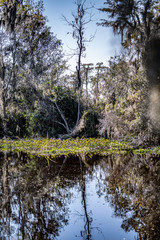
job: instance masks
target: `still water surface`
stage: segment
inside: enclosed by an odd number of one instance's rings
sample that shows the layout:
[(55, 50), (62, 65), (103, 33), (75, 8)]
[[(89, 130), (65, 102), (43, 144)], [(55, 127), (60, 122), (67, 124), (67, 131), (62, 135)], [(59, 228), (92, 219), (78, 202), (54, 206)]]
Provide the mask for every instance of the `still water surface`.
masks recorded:
[(48, 161), (43, 158), (30, 158), (22, 153), (0, 153), (0, 240), (50, 240), (54, 239), (61, 240), (139, 240), (160, 240), (160, 193), (159, 189), (160, 171), (160, 160), (152, 156), (142, 156), (118, 155), (101, 158), (92, 159), (86, 163), (81, 157), (61, 159)]

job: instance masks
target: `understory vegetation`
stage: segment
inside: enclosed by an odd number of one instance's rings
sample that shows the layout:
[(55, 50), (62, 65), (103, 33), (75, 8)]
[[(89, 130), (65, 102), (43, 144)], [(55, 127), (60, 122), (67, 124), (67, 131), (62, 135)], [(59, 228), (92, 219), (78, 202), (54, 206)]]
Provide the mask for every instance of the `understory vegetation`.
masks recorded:
[[(112, 27), (114, 32), (122, 35), (122, 45), (125, 49), (121, 55), (112, 57), (105, 67), (103, 63), (91, 64), (83, 64), (82, 59), (86, 47), (85, 30), (83, 23), (87, 24), (87, 9), (85, 1), (76, 1), (77, 12), (73, 15), (75, 17), (71, 23), (73, 37), (77, 43), (76, 55), (78, 60), (75, 73), (68, 73), (68, 64), (65, 59), (62, 41), (55, 36), (47, 25), (47, 20), (43, 13), (43, 1), (0, 1), (0, 77), (0, 138), (16, 139), (23, 138), (42, 138), (42, 140), (23, 140), (22, 143), (16, 141), (2, 140), (0, 146), (21, 149), (23, 144), (27, 151), (31, 150), (31, 145), (38, 144), (34, 147), (38, 152), (43, 151), (50, 154), (61, 154), (61, 146), (64, 151), (71, 151), (74, 145), (74, 152), (79, 151), (98, 150), (100, 145), (100, 152), (109, 142), (103, 138), (121, 141), (127, 141), (137, 146), (153, 146), (160, 143), (160, 129), (159, 125), (160, 115), (159, 105), (160, 77), (159, 65), (160, 61), (159, 51), (160, 47), (160, 9), (157, 1), (135, 1), (124, 1), (128, 8), (124, 6), (123, 1), (106, 1), (107, 7), (99, 9), (108, 15), (108, 20), (100, 22), (99, 25)], [(96, 140), (77, 140), (77, 138), (104, 137)], [(75, 138), (72, 142), (68, 140), (63, 142), (52, 138), (62, 139)], [(98, 140), (97, 147), (93, 144)], [(65, 150), (67, 144), (69, 150)], [(81, 11), (80, 16), (76, 14)], [(46, 136), (48, 140), (43, 140)]]

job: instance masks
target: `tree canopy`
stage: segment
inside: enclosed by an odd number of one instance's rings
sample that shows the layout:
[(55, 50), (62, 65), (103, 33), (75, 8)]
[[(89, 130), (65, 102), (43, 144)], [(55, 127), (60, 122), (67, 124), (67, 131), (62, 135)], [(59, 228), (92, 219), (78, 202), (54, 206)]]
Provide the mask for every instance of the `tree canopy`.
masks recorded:
[(114, 33), (121, 34), (122, 45), (133, 54), (129, 55), (127, 50), (123, 55), (113, 56), (106, 67), (101, 61), (94, 65), (92, 62), (83, 64), (83, 59), (87, 46), (87, 42), (91, 40), (86, 38), (86, 26), (92, 19), (92, 6), (88, 5), (87, 0), (75, 0), (75, 9), (71, 15), (71, 20), (64, 17), (71, 29), (71, 36), (76, 42), (76, 48), (73, 54), (77, 56), (75, 72), (69, 72), (63, 51), (63, 40), (58, 39), (47, 23), (47, 19), (44, 15), (44, 8), (43, 1), (25, 0), (5, 0), (0, 2), (0, 98), (0, 136), (18, 137), (31, 136), (50, 136), (57, 137), (96, 136), (100, 135), (117, 139), (122, 138), (137, 138), (140, 144), (142, 138), (149, 142), (158, 142), (160, 137), (159, 130), (159, 95), (160, 59), (159, 55), (160, 43), (160, 8), (159, 1), (153, 0), (114, 0), (106, 0), (101, 11), (106, 13), (106, 19), (101, 20), (100, 25), (113, 28)]
[(152, 38), (156, 36), (160, 33), (160, 8), (159, 1), (155, 0), (118, 0), (116, 1), (112, 0), (108, 0), (104, 2), (105, 7), (99, 9), (107, 14), (107, 18), (101, 20), (101, 25), (106, 26), (112, 27), (114, 33), (121, 34), (121, 38), (123, 46), (128, 48), (130, 45), (135, 46), (137, 51), (141, 51), (144, 47), (146, 43)]

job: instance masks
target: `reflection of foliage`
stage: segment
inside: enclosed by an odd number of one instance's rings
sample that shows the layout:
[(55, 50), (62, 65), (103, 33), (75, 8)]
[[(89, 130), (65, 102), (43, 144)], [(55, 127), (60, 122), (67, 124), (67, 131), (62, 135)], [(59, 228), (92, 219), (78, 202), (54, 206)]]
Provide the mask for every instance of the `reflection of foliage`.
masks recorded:
[(114, 215), (123, 219), (122, 228), (126, 231), (136, 231), (138, 234), (138, 239), (147, 240), (158, 240), (160, 236), (159, 225), (160, 221), (159, 217), (160, 213), (159, 202), (159, 165), (160, 161), (157, 157), (137, 155), (133, 156), (129, 154), (121, 156), (118, 153), (110, 156), (100, 162), (97, 160), (95, 168), (90, 161), (86, 168), (84, 165), (85, 161), (82, 157), (70, 157), (55, 159), (52, 158), (48, 163), (43, 157), (34, 157), (30, 158), (26, 155), (21, 153), (13, 154), (0, 154), (0, 238), (7, 239), (11, 237), (17, 239), (18, 235), (20, 239), (34, 239), (38, 240), (43, 239), (49, 240), (54, 239), (59, 235), (62, 228), (68, 224), (69, 214), (69, 205), (72, 199), (72, 189), (77, 187), (81, 194), (81, 202), (83, 210), (81, 217), (83, 217), (84, 227), (80, 233), (82, 238), (90, 240), (93, 238), (94, 222), (90, 210), (90, 204), (88, 201), (88, 183), (97, 178), (96, 188), (99, 197), (105, 196), (106, 200), (109, 201), (114, 210)]
[[(49, 164), (43, 159), (31, 159), (19, 153), (19, 159), (17, 160), (17, 154), (9, 156), (6, 152), (4, 161), (1, 161), (0, 182), (0, 191), (2, 195), (0, 203), (2, 207), (0, 210), (0, 231), (3, 236), (20, 236), (24, 239), (53, 239), (59, 235), (59, 231), (68, 221), (68, 210), (67, 205), (69, 204), (71, 196), (68, 189), (73, 182), (63, 180), (63, 186), (58, 176), (61, 160), (59, 164)], [(70, 176), (74, 177), (77, 172), (75, 170), (71, 172), (63, 172), (63, 177), (70, 178)]]
[[(110, 157), (111, 166), (107, 172), (108, 174), (106, 178), (103, 182), (105, 185), (105, 189), (107, 193), (106, 198), (114, 208), (115, 216), (123, 218), (122, 228), (126, 231), (135, 230), (139, 234), (137, 239), (143, 239), (158, 240), (160, 237), (160, 231), (159, 227), (160, 221), (159, 217), (160, 213), (160, 209), (158, 204), (160, 199), (159, 190), (159, 161), (153, 157), (153, 158), (145, 156), (144, 158), (137, 156), (131, 157), (127, 155), (122, 157), (118, 156), (117, 159), (114, 157)], [(108, 161), (107, 166), (108, 168)]]

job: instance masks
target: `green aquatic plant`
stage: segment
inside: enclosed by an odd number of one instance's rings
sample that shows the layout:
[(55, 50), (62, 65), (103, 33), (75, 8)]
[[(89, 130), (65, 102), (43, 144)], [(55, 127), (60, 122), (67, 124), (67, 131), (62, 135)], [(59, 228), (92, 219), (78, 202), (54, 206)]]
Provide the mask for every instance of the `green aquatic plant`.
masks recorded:
[(160, 154), (160, 148), (156, 147), (157, 148), (139, 149), (131, 145), (127, 142), (120, 142), (102, 138), (81, 138), (61, 140), (61, 139), (50, 138), (46, 137), (48, 138), (34, 139), (11, 140), (7, 140), (1, 139), (0, 142), (0, 147), (1, 151), (21, 151), (25, 152), (29, 154), (40, 156), (47, 156), (56, 157), (73, 155), (78, 156), (82, 154), (90, 157), (94, 155), (101, 155), (103, 156), (119, 152), (121, 153), (132, 152), (135, 154), (144, 154), (148, 153), (153, 154)]

